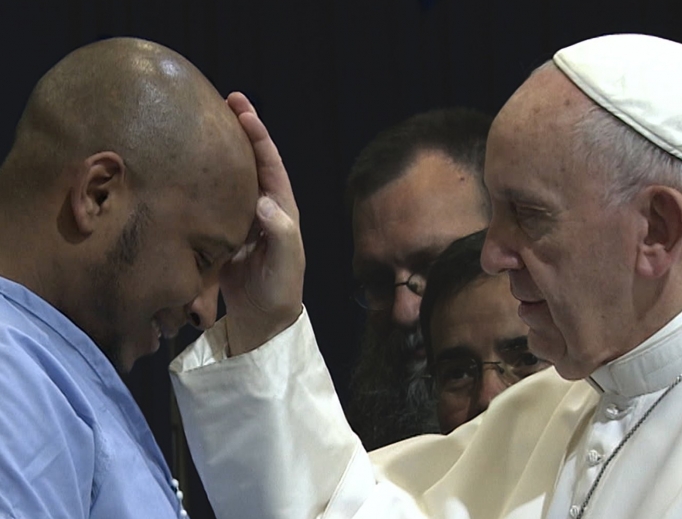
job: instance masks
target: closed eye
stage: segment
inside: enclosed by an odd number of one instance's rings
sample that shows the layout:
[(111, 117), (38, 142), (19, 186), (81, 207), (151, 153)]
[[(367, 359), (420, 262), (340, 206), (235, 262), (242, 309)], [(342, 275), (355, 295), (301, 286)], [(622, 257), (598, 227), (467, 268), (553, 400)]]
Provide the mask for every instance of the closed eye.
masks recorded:
[(538, 207), (523, 205), (512, 203), (510, 207), (518, 226), (532, 239), (538, 239), (551, 230), (554, 219), (550, 213), (544, 209)]
[(522, 221), (540, 216), (544, 213), (542, 210), (538, 208), (514, 204), (512, 204), (512, 211), (515, 215), (518, 221)]
[(195, 251), (195, 260), (198, 270), (202, 273), (208, 270), (212, 267), (214, 262), (212, 258), (204, 252), (200, 251)]

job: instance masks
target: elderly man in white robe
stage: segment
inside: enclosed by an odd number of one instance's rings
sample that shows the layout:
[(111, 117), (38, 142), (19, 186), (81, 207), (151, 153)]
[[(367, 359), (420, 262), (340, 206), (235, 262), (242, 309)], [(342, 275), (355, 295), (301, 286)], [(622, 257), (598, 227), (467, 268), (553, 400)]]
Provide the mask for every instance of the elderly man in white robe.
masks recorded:
[(644, 35), (614, 35), (589, 40), (560, 51), (524, 83), (498, 114), (489, 138), (485, 175), (493, 206), (493, 217), (481, 260), (488, 273), (508, 271), (521, 318), (530, 326), (529, 347), (557, 367), (532, 376), (501, 394), (484, 414), (445, 437), (422, 436), (367, 454), (345, 422), (305, 313), (287, 330), (250, 353), (226, 344), (225, 327), (219, 324), (172, 365), (173, 377), (195, 458), (204, 469), (203, 478), (219, 517), (260, 518), (469, 518), (474, 519), (645, 518), (670, 519), (682, 516), (682, 243), (682, 45)]

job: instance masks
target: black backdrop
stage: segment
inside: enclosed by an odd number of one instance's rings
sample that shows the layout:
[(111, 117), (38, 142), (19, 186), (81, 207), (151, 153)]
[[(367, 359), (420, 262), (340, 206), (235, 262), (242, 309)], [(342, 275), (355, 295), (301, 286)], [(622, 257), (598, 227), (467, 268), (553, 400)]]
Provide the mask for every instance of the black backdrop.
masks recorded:
[[(646, 32), (682, 41), (682, 2), (677, 0), (147, 0), (0, 0), (0, 157), (4, 157), (11, 144), (14, 127), (33, 84), (52, 65), (73, 48), (108, 36), (129, 35), (155, 40), (177, 50), (194, 62), (224, 94), (239, 88), (251, 97), (274, 137), (288, 168), (302, 214), (302, 227), (308, 261), (305, 300), (323, 352), (341, 396), (346, 401), (349, 368), (353, 364), (361, 315), (349, 300), (351, 244), (349, 222), (342, 203), (343, 181), (355, 155), (379, 130), (418, 111), (455, 104), (470, 105), (493, 115), (532, 69), (550, 57), (556, 49), (591, 36), (613, 32)], [(167, 370), (168, 349), (138, 364), (129, 382), (167, 456), (172, 456)], [(211, 516), (202, 499), (193, 496), (191, 512), (195, 518)]]

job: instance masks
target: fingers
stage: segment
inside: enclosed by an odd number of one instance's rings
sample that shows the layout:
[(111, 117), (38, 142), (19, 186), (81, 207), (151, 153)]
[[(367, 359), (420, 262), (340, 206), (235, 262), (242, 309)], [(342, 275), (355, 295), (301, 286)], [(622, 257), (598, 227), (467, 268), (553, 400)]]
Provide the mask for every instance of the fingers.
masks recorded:
[(296, 225), (288, 214), (272, 199), (266, 196), (262, 196), (258, 201), (257, 208), (258, 219), (261, 227), (267, 235), (270, 242), (275, 241), (286, 241), (286, 235), (296, 232)]
[(280, 207), (278, 203), (267, 196), (263, 196), (258, 200), (257, 209), (258, 220), (264, 233), (262, 239), (266, 241), (267, 255), (264, 256), (264, 268), (277, 282), (269, 286), (267, 297), (271, 303), (267, 306), (291, 308), (295, 309), (297, 316), (302, 297), (303, 274), (305, 267), (305, 256), (298, 224)]
[(234, 112), (238, 116), (245, 112), (250, 112), (257, 115), (255, 108), (244, 94), (240, 92), (233, 92), (228, 95), (227, 100), (228, 105)]
[(228, 104), (235, 113), (251, 142), (256, 159), (259, 181), (262, 192), (273, 199), (293, 218), (298, 222), (298, 211), (289, 179), (279, 153), (265, 126), (259, 118), (253, 106), (244, 95), (238, 92), (234, 92), (229, 95), (227, 99)]

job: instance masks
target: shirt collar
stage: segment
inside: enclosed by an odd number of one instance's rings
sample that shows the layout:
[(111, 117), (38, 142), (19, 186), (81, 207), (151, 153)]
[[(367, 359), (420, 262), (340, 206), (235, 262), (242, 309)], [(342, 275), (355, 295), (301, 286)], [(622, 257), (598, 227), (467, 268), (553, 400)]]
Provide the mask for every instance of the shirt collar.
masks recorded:
[(67, 355), (73, 363), (76, 356), (89, 364), (92, 369), (80, 371), (82, 375), (97, 381), (106, 388), (109, 395), (127, 395), (128, 391), (112, 364), (104, 354), (95, 344), (87, 334), (56, 308), (36, 294), (24, 286), (6, 278), (0, 277), (0, 295), (18, 305), (26, 312), (32, 315), (37, 321), (41, 321), (64, 340), (63, 344), (72, 351), (61, 350), (61, 355)]
[(678, 375), (682, 374), (682, 312), (662, 328), (634, 349), (624, 355), (597, 369), (591, 376), (591, 381), (597, 388), (603, 392), (613, 393), (627, 397), (633, 397), (661, 390), (669, 386)]

